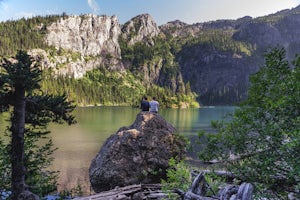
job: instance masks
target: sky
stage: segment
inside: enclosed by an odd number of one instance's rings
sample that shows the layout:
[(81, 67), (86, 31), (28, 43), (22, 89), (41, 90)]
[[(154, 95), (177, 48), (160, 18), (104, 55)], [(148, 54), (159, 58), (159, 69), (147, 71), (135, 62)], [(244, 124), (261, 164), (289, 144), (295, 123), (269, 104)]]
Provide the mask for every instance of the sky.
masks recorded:
[(100, 15), (107, 15), (109, 16), (116, 15), (120, 23), (123, 24), (132, 18), (140, 14), (148, 13), (153, 17), (155, 22), (159, 25), (165, 24), (170, 21), (179, 20), (189, 24), (211, 21), (221, 19), (235, 19), (246, 16), (257, 17), (271, 14), (284, 9), (290, 9), (300, 5), (300, 0), (0, 0), (0, 21), (15, 20), (24, 17), (42, 16), (54, 14), (60, 14), (65, 13), (69, 15), (93, 14)]

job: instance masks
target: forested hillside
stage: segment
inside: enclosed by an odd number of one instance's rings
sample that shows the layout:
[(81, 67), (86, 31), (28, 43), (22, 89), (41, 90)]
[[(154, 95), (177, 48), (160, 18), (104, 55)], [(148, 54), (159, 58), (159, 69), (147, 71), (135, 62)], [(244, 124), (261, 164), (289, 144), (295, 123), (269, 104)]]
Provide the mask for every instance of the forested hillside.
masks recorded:
[[(189, 90), (179, 92), (173, 91), (163, 85), (159, 85), (152, 82), (144, 82), (141, 73), (134, 73), (135, 63), (127, 69), (111, 69), (109, 65), (110, 61), (114, 55), (109, 54), (101, 55), (83, 55), (79, 52), (74, 51), (70, 49), (49, 45), (44, 41), (47, 34), (47, 26), (53, 22), (69, 17), (67, 15), (57, 16), (37, 17), (30, 19), (23, 19), (16, 21), (10, 21), (0, 24), (1, 28), (1, 33), (4, 37), (0, 38), (1, 45), (0, 49), (2, 56), (8, 56), (12, 55), (19, 49), (29, 50), (32, 55), (41, 65), (44, 69), (42, 84), (42, 90), (47, 93), (61, 94), (66, 93), (71, 100), (75, 101), (79, 105), (126, 105), (139, 106), (141, 98), (145, 95), (149, 97), (155, 96), (159, 98), (162, 107), (199, 107), (195, 99), (197, 95)], [(79, 62), (83, 67), (83, 71), (79, 78), (74, 75), (74, 71), (70, 70), (68, 66)], [(147, 52), (141, 52), (145, 54), (139, 58), (138, 55), (135, 59), (142, 63), (147, 62)], [(107, 63), (100, 62), (98, 57), (105, 57), (100, 59), (108, 61)], [(87, 16), (79, 16), (83, 19)], [(89, 68), (91, 62), (94, 64)]]
[(80, 105), (130, 105), (137, 106), (142, 96), (157, 96), (162, 105), (168, 107), (178, 107), (197, 106), (195, 100), (204, 105), (215, 105), (234, 104), (246, 98), (249, 85), (249, 75), (257, 71), (262, 64), (264, 54), (270, 47), (277, 46), (286, 48), (289, 59), (293, 59), (296, 53), (300, 53), (300, 7), (294, 9), (282, 11), (271, 15), (257, 18), (245, 17), (235, 20), (220, 20), (190, 25), (179, 21), (170, 22), (158, 27), (151, 16), (147, 14), (136, 16), (123, 25), (119, 24), (116, 16), (111, 17), (90, 15), (76, 16), (69, 16), (65, 15), (40, 17), (10, 21), (0, 23), (0, 52), (2, 56), (9, 56), (14, 54), (17, 49), (27, 50), (44, 69), (43, 88), (45, 92), (65, 93)]
[(15, 21), (0, 22), (0, 55), (4, 55), (8, 56), (11, 55), (15, 55), (18, 49), (22, 49), (26, 50), (36, 48), (47, 48), (48, 46), (44, 41), (44, 37), (47, 32), (47, 25), (57, 20), (62, 17), (66, 17), (63, 15), (60, 16), (56, 15), (50, 15), (52, 16), (40, 17), (36, 17), (28, 19), (23, 18), (19, 20)]

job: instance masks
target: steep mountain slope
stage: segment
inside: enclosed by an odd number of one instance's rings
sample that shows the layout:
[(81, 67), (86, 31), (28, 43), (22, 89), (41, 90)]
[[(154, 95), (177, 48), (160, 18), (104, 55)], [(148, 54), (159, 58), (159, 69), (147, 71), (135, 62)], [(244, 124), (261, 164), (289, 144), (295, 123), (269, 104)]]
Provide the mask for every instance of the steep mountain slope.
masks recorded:
[[(264, 62), (263, 55), (271, 47), (284, 47), (287, 51), (288, 57), (291, 61), (296, 53), (300, 53), (300, 6), (290, 10), (286, 10), (270, 15), (257, 18), (245, 17), (235, 20), (220, 20), (203, 23), (187, 24), (177, 20), (158, 27), (150, 15), (144, 14), (135, 17), (123, 25), (119, 24), (117, 17), (89, 15), (77, 16), (59, 16), (42, 18), (34, 18), (27, 21), (0, 23), (0, 32), (2, 27), (17, 27), (19, 22), (22, 31), (26, 25), (30, 31), (25, 30), (23, 34), (32, 34), (24, 38), (34, 38), (37, 44), (21, 43), (23, 39), (15, 44), (13, 49), (20, 48), (29, 48), (30, 52), (42, 65), (44, 69), (50, 69), (54, 72), (54, 76), (72, 77), (77, 79), (85, 77), (88, 71), (102, 69), (103, 74), (105, 70), (118, 73), (120, 77), (133, 76), (138, 85), (142, 84), (141, 95), (149, 93), (149, 88), (158, 87), (163, 88), (165, 96), (188, 95), (195, 91), (198, 95), (198, 99), (203, 105), (233, 104), (246, 98), (250, 74), (255, 73)], [(5, 47), (12, 45), (13, 39), (9, 39), (10, 34), (4, 33), (5, 37), (0, 38), (0, 42), (4, 48), (0, 51), (5, 53)], [(158, 94), (159, 89), (155, 89), (150, 92)], [(11, 35), (15, 35), (14, 30), (10, 29)], [(11, 48), (7, 53), (12, 52)]]
[(274, 47), (286, 47), (289, 60), (294, 59), (296, 53), (300, 52), (299, 38), (300, 34), (300, 6), (294, 9), (282, 11), (271, 15), (253, 19), (250, 17), (244, 17), (237, 20), (219, 20), (205, 23), (201, 23), (190, 25), (175, 21), (161, 27), (162, 31), (166, 34), (170, 35), (179, 41), (186, 40), (180, 51), (176, 55), (184, 81), (190, 81), (191, 87), (193, 91), (200, 95), (199, 99), (204, 105), (219, 104), (230, 104), (238, 102), (246, 97), (250, 74), (255, 73), (264, 62), (263, 55), (268, 49)]

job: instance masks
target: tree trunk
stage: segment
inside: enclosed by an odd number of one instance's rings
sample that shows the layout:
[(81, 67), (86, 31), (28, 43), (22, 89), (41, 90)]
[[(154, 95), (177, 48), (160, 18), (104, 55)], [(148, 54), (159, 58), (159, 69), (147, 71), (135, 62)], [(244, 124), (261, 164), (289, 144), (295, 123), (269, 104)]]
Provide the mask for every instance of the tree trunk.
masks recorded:
[(15, 101), (11, 127), (12, 135), (11, 161), (12, 169), (12, 200), (18, 199), (23, 192), (25, 192), (26, 185), (25, 184), (25, 176), (24, 153), (24, 142), (25, 120), (25, 90), (22, 88), (17, 88), (16, 86), (15, 93)]

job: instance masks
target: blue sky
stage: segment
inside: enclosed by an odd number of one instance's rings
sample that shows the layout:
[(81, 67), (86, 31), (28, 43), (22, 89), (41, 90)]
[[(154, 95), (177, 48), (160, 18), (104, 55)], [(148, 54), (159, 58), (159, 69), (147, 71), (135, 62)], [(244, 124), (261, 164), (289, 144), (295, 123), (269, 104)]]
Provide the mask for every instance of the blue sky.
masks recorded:
[(194, 23), (214, 20), (219, 19), (236, 19), (247, 15), (254, 17), (262, 16), (276, 12), (280, 10), (294, 8), (300, 4), (300, 0), (0, 0), (0, 21), (16, 19), (23, 17), (30, 17), (38, 15), (62, 14), (64, 12), (68, 14), (76, 15), (92, 13), (99, 15), (116, 15), (118, 18), (120, 23), (122, 24), (139, 14), (148, 13), (152, 16), (158, 25), (164, 24), (177, 19), (190, 24)]

